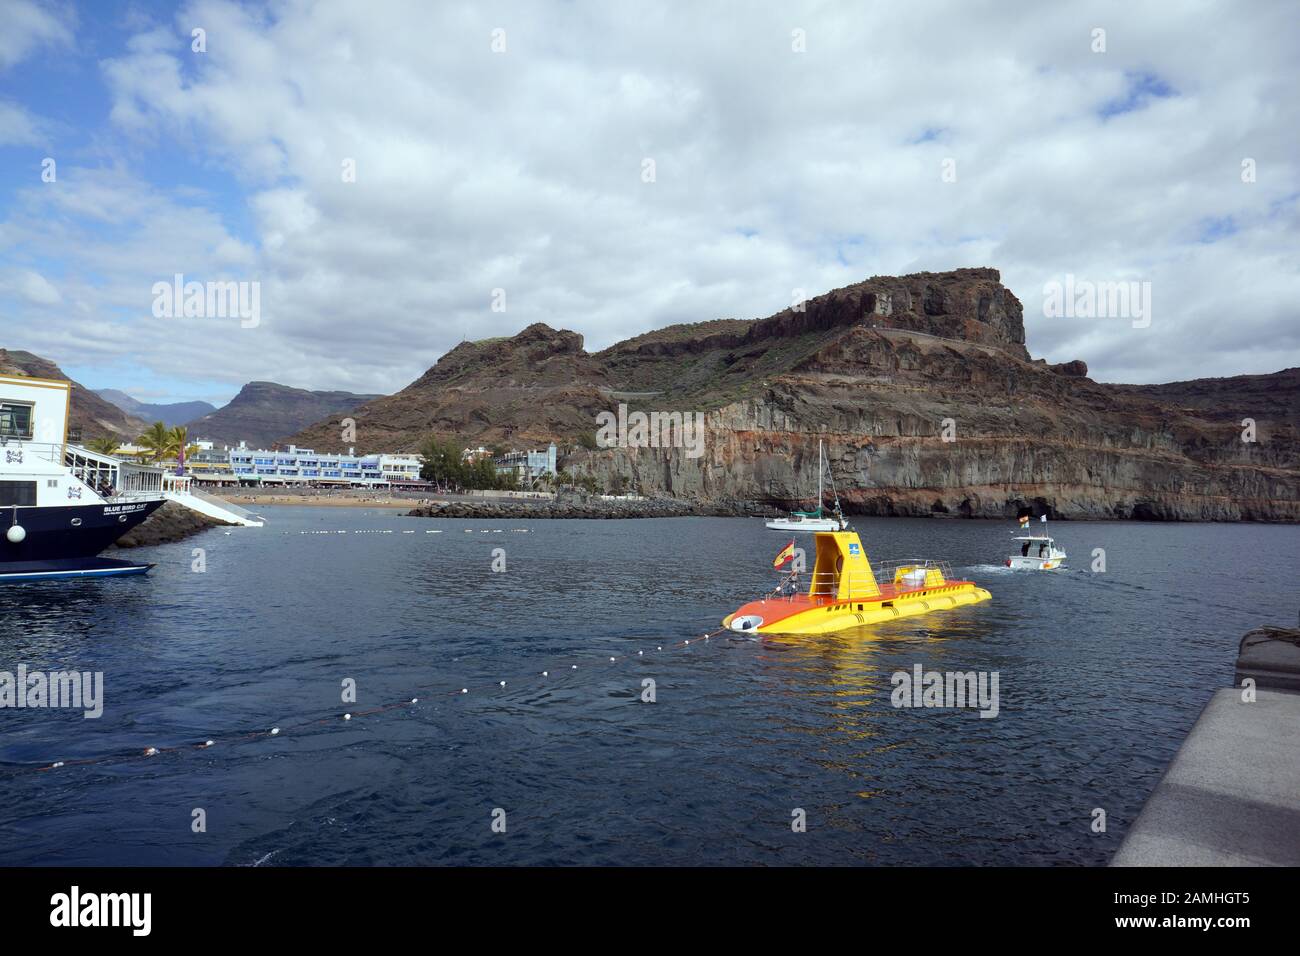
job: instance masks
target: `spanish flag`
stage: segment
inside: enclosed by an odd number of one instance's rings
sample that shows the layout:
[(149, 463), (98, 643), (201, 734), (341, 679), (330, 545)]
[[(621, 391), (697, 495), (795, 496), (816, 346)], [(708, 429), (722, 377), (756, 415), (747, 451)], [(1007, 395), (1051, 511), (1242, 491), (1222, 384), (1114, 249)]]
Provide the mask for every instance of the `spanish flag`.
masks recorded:
[(1030, 522), (1030, 517), (1026, 515), (1019, 517), (1019, 525), (1023, 528), (1028, 526)]
[(793, 561), (795, 554), (795, 540), (791, 539), (790, 543), (776, 556), (773, 567), (778, 570)]

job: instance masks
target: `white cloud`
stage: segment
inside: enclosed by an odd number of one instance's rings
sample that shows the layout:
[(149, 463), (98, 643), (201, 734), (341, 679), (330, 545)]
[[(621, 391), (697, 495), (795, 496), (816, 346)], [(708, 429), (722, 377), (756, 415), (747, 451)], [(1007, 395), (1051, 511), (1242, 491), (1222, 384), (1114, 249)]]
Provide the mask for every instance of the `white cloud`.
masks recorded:
[(28, 269), (11, 269), (0, 275), (0, 295), (12, 296), (30, 305), (39, 307), (59, 305), (63, 300), (58, 290), (51, 282), (38, 272)]
[(19, 282), (20, 293), (30, 302), (39, 305), (59, 305), (62, 301), (62, 297), (56, 288), (41, 274), (26, 269), (21, 275)]
[(41, 121), (32, 115), (20, 105), (0, 99), (0, 146), (24, 146), (40, 144), (46, 137)]
[[(1031, 351), (1055, 361), (1084, 357), (1098, 378), (1148, 382), (1300, 365), (1296, 328), (1299, 173), (1293, 147), (1300, 65), (1288, 8), (1204, 3), (1181, 15), (1124, 3), (1010, 9), (995, 5), (746, 6), (743, 15), (701, 5), (477, 5), (277, 3), (268, 8), (202, 0), (140, 33), (102, 69), (112, 95), (112, 131), (139, 150), (182, 151), (201, 166), (230, 172), (246, 191), (242, 209), (139, 183), (122, 168), (85, 176), (65, 191), (35, 192), (1, 233), (73, 256), (87, 277), (65, 295), (93, 304), (95, 348), (107, 351), (153, 276), (213, 271), (262, 280), (262, 326), (237, 332), (177, 324), (155, 340), (123, 335), (117, 345), (161, 373), (373, 391), (401, 387), (462, 338), (513, 333), (534, 320), (583, 332), (591, 349), (670, 322), (767, 315), (786, 307), (796, 286), (815, 293), (875, 275), (991, 264), (1024, 302)], [(1065, 273), (1100, 280), (1149, 278), (1157, 310), (1151, 328), (1042, 317), (1042, 286)], [(1139, 108), (1104, 117), (1102, 105), (1128, 99), (1146, 76), (1176, 95), (1134, 98)], [(1206, 221), (1231, 221), (1231, 234), (1202, 243)], [(1093, 27), (1107, 28), (1108, 53), (1090, 52)], [(207, 30), (207, 53), (189, 51), (193, 26)], [(1258, 161), (1258, 182), (1240, 182), (1242, 158)], [(490, 31), (505, 28), (508, 53), (491, 53)], [(488, 310), (495, 287), (507, 289), (507, 313)], [(791, 52), (792, 28), (806, 30), (807, 53)], [(251, 236), (232, 235), (235, 214), (247, 215)], [(657, 182), (641, 182), (643, 159), (656, 161)], [(956, 160), (957, 182), (939, 178), (946, 158)], [(340, 181), (346, 159), (356, 160), (357, 182)]]
[[(72, 44), (72, 25), (75, 20), (70, 11), (66, 11), (62, 20), (51, 11), (29, 0), (0, 0), (0, 73), (15, 66), (44, 46), (66, 47)], [(21, 104), (8, 99), (0, 98), (0, 146), (35, 146), (47, 141), (51, 135), (46, 122), (34, 115)]]
[(0, 70), (7, 69), (22, 61), (42, 45), (60, 46), (72, 45), (71, 11), (61, 11), (63, 19), (56, 15), (54, 11), (31, 0), (0, 0), (0, 24), (4, 25), (0, 33)]

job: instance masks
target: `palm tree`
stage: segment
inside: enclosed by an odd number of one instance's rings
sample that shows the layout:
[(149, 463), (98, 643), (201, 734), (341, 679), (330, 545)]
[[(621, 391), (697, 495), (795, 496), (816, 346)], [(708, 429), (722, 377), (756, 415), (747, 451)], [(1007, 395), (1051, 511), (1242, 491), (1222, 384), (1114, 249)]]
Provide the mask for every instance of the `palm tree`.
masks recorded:
[(199, 450), (198, 445), (188, 443), (187, 430), (186, 426), (176, 426), (171, 430), (172, 444), (169, 450), (171, 455), (177, 455), (183, 447), (185, 458), (189, 461)]
[(157, 462), (167, 457), (175, 446), (175, 436), (173, 430), (168, 428), (163, 421), (155, 421), (147, 431), (138, 438), (136, 443), (146, 450), (150, 460)]
[(111, 437), (98, 438), (92, 439), (85, 445), (89, 450), (107, 456), (117, 456), (120, 452), (120, 444), (115, 438)]

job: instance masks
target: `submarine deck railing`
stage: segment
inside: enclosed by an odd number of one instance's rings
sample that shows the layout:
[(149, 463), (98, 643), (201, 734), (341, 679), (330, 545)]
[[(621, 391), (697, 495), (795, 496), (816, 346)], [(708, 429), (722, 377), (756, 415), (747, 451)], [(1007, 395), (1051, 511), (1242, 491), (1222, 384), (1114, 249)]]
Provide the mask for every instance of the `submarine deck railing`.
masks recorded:
[[(948, 562), (925, 559), (905, 559), (879, 563), (870, 574), (849, 572), (825, 572), (813, 573), (806, 578), (798, 573), (793, 578), (786, 572), (781, 580), (785, 590), (782, 596), (808, 595), (814, 597), (841, 597), (847, 600), (853, 600), (891, 596), (895, 591), (894, 584), (898, 571), (919, 572), (918, 576), (911, 579), (904, 578), (902, 592), (925, 589), (929, 572), (938, 571), (945, 584), (955, 580)], [(939, 583), (930, 583), (929, 587), (937, 587)], [(807, 579), (806, 591), (803, 583)], [(848, 586), (841, 588), (842, 583)]]

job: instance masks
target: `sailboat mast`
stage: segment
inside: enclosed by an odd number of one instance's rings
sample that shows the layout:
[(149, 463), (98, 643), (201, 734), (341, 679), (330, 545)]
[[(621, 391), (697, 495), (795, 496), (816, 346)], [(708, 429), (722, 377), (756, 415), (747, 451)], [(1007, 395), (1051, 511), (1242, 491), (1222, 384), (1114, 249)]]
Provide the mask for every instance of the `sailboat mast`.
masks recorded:
[(823, 509), (824, 495), (823, 487), (824, 477), (823, 452), (823, 442), (819, 438), (819, 472), (817, 513), (820, 518)]

